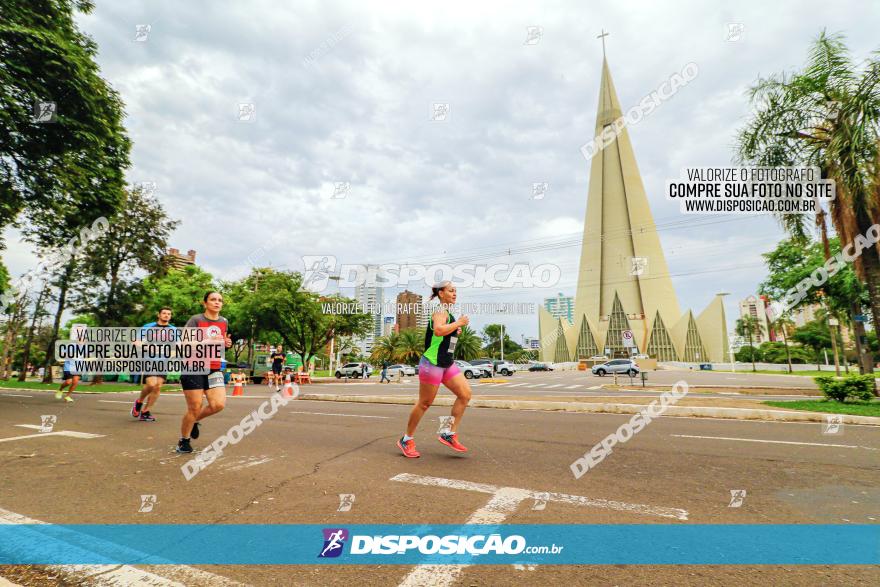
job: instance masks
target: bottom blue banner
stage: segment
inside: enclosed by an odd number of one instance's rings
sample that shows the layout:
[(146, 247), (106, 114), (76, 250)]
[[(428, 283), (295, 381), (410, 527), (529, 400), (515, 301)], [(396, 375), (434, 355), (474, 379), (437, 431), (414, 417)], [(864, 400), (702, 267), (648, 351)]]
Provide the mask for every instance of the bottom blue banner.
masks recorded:
[(0, 564), (291, 564), (534, 564), (551, 565), (594, 564), (670, 565), (674, 564), (793, 565), (880, 565), (880, 525), (432, 525), (351, 525), (332, 527), (320, 525), (77, 525), (23, 524), (0, 526)]

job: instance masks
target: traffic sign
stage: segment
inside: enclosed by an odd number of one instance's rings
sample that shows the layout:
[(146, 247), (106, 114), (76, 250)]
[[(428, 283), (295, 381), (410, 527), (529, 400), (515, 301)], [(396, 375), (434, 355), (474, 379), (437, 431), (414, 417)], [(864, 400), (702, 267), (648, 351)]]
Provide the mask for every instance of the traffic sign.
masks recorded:
[(629, 348), (633, 347), (633, 332), (630, 330), (623, 330), (622, 335), (623, 347)]

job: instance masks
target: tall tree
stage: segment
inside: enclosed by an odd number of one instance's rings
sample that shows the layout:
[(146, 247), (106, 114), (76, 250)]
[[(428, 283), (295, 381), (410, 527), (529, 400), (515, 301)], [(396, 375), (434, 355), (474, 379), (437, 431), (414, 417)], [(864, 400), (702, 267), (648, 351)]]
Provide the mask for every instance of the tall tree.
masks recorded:
[[(206, 272), (197, 266), (192, 265), (179, 269), (173, 269), (162, 275), (149, 275), (143, 281), (143, 303), (128, 321), (140, 324), (153, 321), (160, 308), (166, 306), (172, 308), (172, 323), (181, 326), (193, 315), (200, 313), (203, 309), (202, 302), (205, 293), (217, 287), (211, 274)], [(224, 303), (224, 316), (226, 310)]]
[(153, 274), (160, 274), (169, 236), (179, 222), (169, 219), (159, 201), (138, 188), (124, 191), (120, 211), (109, 219), (107, 230), (87, 246), (85, 253), (84, 266), (89, 276), (94, 276), (98, 291), (89, 290), (78, 305), (79, 309), (93, 312), (102, 326), (122, 326), (126, 316), (132, 313), (133, 305), (137, 303), (137, 283), (131, 276), (135, 270), (140, 269)]
[[(278, 272), (263, 269), (261, 273), (258, 293), (249, 294), (242, 300), (236, 300), (241, 321), (236, 325), (231, 325), (240, 338), (244, 338), (241, 331), (253, 324), (258, 332), (274, 332), (281, 336), (287, 348), (300, 355), (303, 365), (308, 365), (310, 358), (322, 351), (333, 336), (364, 335), (372, 324), (372, 316), (365, 314), (325, 314), (319, 296), (302, 288), (302, 275), (296, 272)], [(333, 302), (354, 302), (345, 298), (333, 298)]]
[(28, 2), (3, 2), (0, 24), (0, 229), (16, 219), (20, 212), (52, 212), (59, 201), (87, 211), (94, 216), (110, 216), (118, 206), (124, 181), (124, 170), (129, 164), (130, 143), (122, 127), (123, 105), (118, 95), (100, 75), (96, 61), (97, 45), (77, 28), (74, 12), (88, 13), (94, 8), (90, 0), (33, 0)]
[(31, 352), (36, 331), (42, 325), (42, 320), (47, 314), (44, 309), (45, 304), (51, 296), (51, 288), (46, 284), (44, 284), (34, 304), (30, 326), (27, 332), (21, 362), (21, 368), (19, 374), (19, 381), (25, 381), (27, 374), (27, 368), (30, 361)]
[[(835, 179), (837, 196), (826, 209), (820, 209), (816, 219), (825, 248), (825, 259), (830, 257), (826, 227), (826, 215), (830, 217), (836, 232), (843, 243), (850, 243), (880, 221), (880, 62), (875, 55), (862, 66), (854, 66), (841, 34), (828, 35), (823, 31), (811, 47), (807, 63), (803, 71), (760, 79), (751, 90), (751, 99), (755, 109), (752, 118), (739, 133), (737, 155), (741, 162), (768, 166), (791, 165), (811, 165), (819, 168), (823, 178)], [(867, 248), (855, 262), (856, 269), (867, 285), (875, 329), (880, 327), (880, 258), (878, 246)], [(784, 228), (795, 237), (804, 237), (809, 231), (804, 215), (787, 214), (778, 217)]]
[(479, 357), (481, 353), (481, 340), (474, 330), (467, 325), (462, 327), (462, 331), (459, 335), (455, 350), (455, 357), (462, 360), (470, 360)]
[[(754, 348), (753, 341), (754, 336), (763, 332), (763, 327), (760, 321), (753, 316), (748, 315), (741, 318), (737, 319), (735, 328), (736, 334), (747, 338), (750, 347)], [(752, 353), (751, 360), (754, 373), (756, 370), (754, 353)]]

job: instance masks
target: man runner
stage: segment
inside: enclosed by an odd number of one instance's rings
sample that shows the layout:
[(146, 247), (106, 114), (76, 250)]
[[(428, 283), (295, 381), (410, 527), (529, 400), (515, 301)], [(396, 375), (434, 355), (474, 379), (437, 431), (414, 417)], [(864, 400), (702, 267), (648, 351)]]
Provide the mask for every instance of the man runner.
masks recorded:
[(270, 358), (272, 363), (271, 367), (276, 387), (276, 391), (280, 391), (281, 387), (283, 365), (286, 359), (286, 356), (281, 345), (280, 344), (272, 354)]
[[(141, 421), (151, 422), (156, 420), (150, 413), (150, 409), (160, 395), (161, 387), (167, 379), (167, 373), (144, 373), (143, 386), (139, 397), (135, 402), (131, 412), (132, 417), (137, 418)], [(147, 337), (146, 332), (151, 329), (169, 328), (176, 330), (174, 326), (169, 323), (172, 316), (172, 310), (168, 307), (162, 307), (158, 312), (156, 321), (145, 324), (142, 328), (141, 334), (142, 340)], [(161, 342), (161, 337), (156, 336), (156, 340)]]

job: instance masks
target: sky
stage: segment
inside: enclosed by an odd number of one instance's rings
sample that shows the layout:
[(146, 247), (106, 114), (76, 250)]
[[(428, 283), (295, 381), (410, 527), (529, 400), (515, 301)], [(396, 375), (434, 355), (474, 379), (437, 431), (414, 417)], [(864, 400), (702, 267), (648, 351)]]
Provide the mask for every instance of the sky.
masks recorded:
[[(436, 5), (410, 2), (142, 2), (97, 0), (94, 12), (76, 17), (80, 27), (98, 43), (101, 72), (127, 105), (125, 125), (133, 142), (129, 182), (155, 182), (155, 194), (171, 217), (182, 221), (169, 242), (173, 248), (197, 250), (197, 263), (222, 280), (243, 277), (252, 263), (301, 272), (306, 255), (333, 255), (339, 263), (414, 263), (478, 258), (477, 263), (552, 263), (560, 268), (559, 282), (547, 288), (461, 289), (460, 301), (541, 303), (545, 297), (574, 293), (588, 189), (589, 164), (578, 149), (592, 137), (598, 98), (604, 29), (606, 55), (624, 111), (689, 62), (699, 64), (699, 76), (628, 131), (681, 306), (700, 312), (720, 290), (730, 293), (726, 308), (730, 325), (738, 315), (737, 302), (755, 292), (766, 273), (760, 254), (770, 251), (784, 235), (774, 220), (764, 217), (726, 216), (683, 223), (677, 204), (664, 199), (664, 185), (685, 167), (732, 165), (734, 138), (750, 113), (746, 91), (760, 77), (802, 67), (810, 44), (823, 28), (843, 34), (859, 62), (879, 47), (880, 4), (858, 2), (742, 2), (719, 5), (703, 2), (481, 2), (449, 0)], [(4, 261), (14, 277), (36, 264), (31, 249), (9, 228)], [(513, 339), (537, 335), (537, 314), (502, 317)], [(434, 104), (449, 104), (446, 120), (433, 120)], [(251, 120), (240, 121), (241, 104), (253, 104)], [(549, 184), (543, 198), (534, 198), (533, 183)], [(499, 316), (472, 316), (477, 329)], [(350, 186), (334, 198), (338, 182)]]

